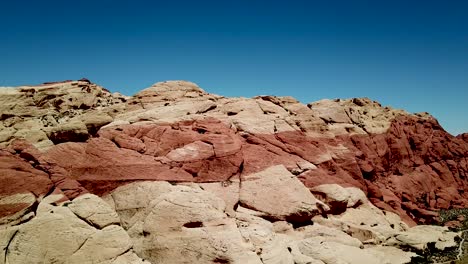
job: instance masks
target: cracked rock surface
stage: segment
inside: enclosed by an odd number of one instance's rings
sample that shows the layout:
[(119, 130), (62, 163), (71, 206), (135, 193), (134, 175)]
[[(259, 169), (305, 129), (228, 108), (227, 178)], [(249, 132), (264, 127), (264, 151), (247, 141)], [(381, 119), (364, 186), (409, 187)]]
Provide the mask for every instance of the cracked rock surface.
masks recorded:
[(289, 263), (410, 263), (430, 251), (444, 252), (459, 247), (460, 234), (436, 225), (438, 210), (468, 207), (468, 136), (464, 134), (455, 137), (446, 132), (433, 117), (426, 113), (413, 114), (383, 106), (367, 98), (323, 100), (305, 105), (291, 97), (259, 96), (252, 98), (229, 98), (208, 93), (193, 83), (184, 81), (160, 82), (130, 97), (111, 92), (85, 79), (30, 86), (0, 88), (0, 264), (31, 263)]

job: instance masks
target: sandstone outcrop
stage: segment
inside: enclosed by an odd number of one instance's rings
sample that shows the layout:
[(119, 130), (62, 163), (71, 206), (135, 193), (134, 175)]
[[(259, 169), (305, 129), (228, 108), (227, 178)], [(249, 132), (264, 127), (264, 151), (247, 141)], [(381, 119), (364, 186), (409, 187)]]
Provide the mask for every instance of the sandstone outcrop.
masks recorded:
[(326, 263), (407, 263), (429, 251), (443, 251), (459, 249), (460, 235), (445, 228), (427, 225), (437, 223), (438, 209), (468, 208), (468, 137), (464, 134), (455, 137), (446, 132), (433, 117), (426, 113), (413, 114), (383, 106), (367, 98), (323, 100), (305, 105), (290, 97), (260, 96), (252, 98), (228, 98), (208, 93), (192, 82), (176, 81), (158, 83), (130, 97), (111, 92), (85, 79), (32, 86), (0, 88), (0, 249), (0, 263)]

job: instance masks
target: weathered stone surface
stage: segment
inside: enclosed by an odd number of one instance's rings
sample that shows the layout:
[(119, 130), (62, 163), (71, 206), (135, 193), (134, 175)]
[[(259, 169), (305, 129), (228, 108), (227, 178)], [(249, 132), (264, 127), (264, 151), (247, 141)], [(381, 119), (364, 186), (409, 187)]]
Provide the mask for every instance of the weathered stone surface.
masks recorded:
[(397, 216), (390, 212), (381, 211), (366, 200), (365, 203), (356, 208), (348, 208), (346, 211), (339, 215), (330, 215), (326, 218), (321, 216), (314, 217), (313, 221), (323, 225), (341, 230), (365, 243), (378, 244), (383, 242), (397, 233), (408, 229), (407, 225)]
[(328, 205), (330, 209), (329, 213), (335, 214), (339, 214), (347, 210), (348, 207), (355, 207), (361, 204), (367, 200), (365, 194), (361, 190), (352, 187), (344, 188), (337, 184), (324, 184), (312, 188), (311, 190), (314, 195), (318, 197)]
[(129, 252), (118, 257), (110, 263), (113, 264), (151, 264), (150, 262), (143, 260), (136, 255), (135, 253)]
[(204, 190), (212, 193), (216, 196), (220, 198), (225, 202), (226, 206), (225, 212), (230, 216), (234, 218), (236, 209), (238, 205), (240, 192), (240, 182), (238, 179), (234, 179), (231, 181), (222, 182), (204, 183), (199, 183), (200, 187)]
[(143, 221), (145, 217), (147, 207), (151, 201), (157, 198), (164, 193), (171, 191), (171, 184), (164, 181), (151, 182), (147, 181), (140, 182), (135, 182), (119, 187), (109, 194), (104, 197), (104, 199), (119, 215), (122, 226), (127, 230), (133, 227), (135, 224)]
[(402, 250), (394, 247), (384, 246), (376, 246), (374, 247), (369, 247), (364, 249), (364, 251), (374, 255), (380, 258), (380, 263), (391, 264), (400, 264), (411, 263), (412, 259), (418, 256), (416, 253), (405, 251)]
[(19, 193), (7, 196), (0, 196), (0, 212), (2, 212), (0, 215), (0, 224), (6, 224), (13, 225), (19, 222), (32, 211), (32, 207), (36, 204), (36, 197), (31, 193)]
[(7, 128), (0, 135), (0, 144), (7, 145), (13, 138), (23, 138), (33, 144), (40, 149), (46, 149), (56, 143), (71, 141), (84, 141), (102, 126), (112, 121), (111, 114), (124, 109), (124, 97), (110, 94), (107, 90), (86, 80), (68, 81), (52, 83), (47, 83), (37, 86), (25, 86), (14, 88), (0, 88), (0, 110), (2, 114), (0, 123)]
[(160, 195), (149, 204), (141, 225), (137, 224), (133, 226), (134, 231), (129, 231), (135, 242), (135, 249), (138, 255), (153, 262), (191, 263), (195, 262), (204, 263), (220, 262), (239, 263), (262, 263), (247, 243), (243, 242), (242, 237), (234, 221), (228, 218), (224, 212), (225, 206), (224, 201), (208, 192), (184, 186), (172, 186), (171, 191)]
[(295, 231), (300, 232), (300, 237), (306, 239), (306, 238), (321, 237), (323, 241), (335, 242), (355, 247), (362, 248), (363, 246), (362, 242), (358, 239), (351, 236), (340, 230), (315, 223), (315, 224), (302, 227)]
[(447, 227), (434, 226), (420, 225), (411, 228), (404, 232), (399, 233), (392, 238), (387, 241), (387, 245), (396, 245), (404, 248), (409, 246), (418, 250), (423, 250), (428, 248), (430, 244), (433, 244), (436, 249), (441, 250), (448, 248), (457, 246), (457, 240), (460, 235), (454, 232), (450, 232)]
[(77, 251), (76, 251), (67, 259), (67, 263), (96, 263), (114, 260), (117, 257), (125, 253), (133, 246), (128, 235), (123, 228), (115, 225), (111, 225), (97, 231), (84, 242)]
[(111, 209), (103, 200), (96, 196), (91, 194), (85, 194), (74, 199), (72, 203), (67, 207), (81, 219), (96, 227), (101, 229), (107, 226), (114, 224), (119, 224), (120, 220), (115, 210)]
[(373, 264), (377, 263), (381, 263), (380, 258), (376, 256), (357, 247), (341, 244), (341, 243), (326, 241), (321, 237), (314, 237), (312, 238), (308, 238), (300, 241), (298, 245), (299, 249), (302, 254), (322, 261), (325, 263), (335, 263), (340, 264), (349, 263), (353, 264), (354, 263), (359, 264), (366, 263)]
[[(117, 225), (109, 225), (100, 230), (90, 225), (72, 212), (71, 208), (90, 215), (87, 219), (97, 219), (92, 216), (101, 214), (103, 201), (96, 197), (88, 200), (89, 196), (78, 199), (67, 205), (55, 206), (41, 201), (36, 217), (25, 223), (14, 227), (9, 227), (0, 230), (1, 238), (0, 243), (4, 245), (4, 263), (110, 263), (127, 252), (131, 254), (132, 243), (128, 235), (123, 228)], [(124, 258), (129, 258), (136, 263), (144, 263), (140, 260), (129, 254)], [(83, 208), (86, 204), (90, 208)]]
[(317, 200), (303, 184), (283, 166), (282, 165), (269, 168), (263, 171), (242, 177), (240, 193), (240, 203), (247, 207), (267, 214), (271, 219), (280, 220), (287, 220), (293, 222), (307, 222), (315, 215), (319, 213), (317, 206)]
[[(456, 234), (430, 227), (410, 226), (437, 223), (437, 210), (468, 207), (467, 177), (468, 173), (468, 138), (465, 133), (453, 138), (428, 114), (413, 114), (385, 107), (367, 98), (324, 100), (305, 105), (290, 97), (260, 96), (253, 98), (226, 98), (208, 93), (193, 83), (180, 81), (158, 83), (130, 97), (108, 91), (84, 79), (32, 86), (0, 88), (0, 244), (4, 246), (2, 262), (26, 261), (24, 252), (31, 251), (32, 262), (59, 262), (145, 263), (140, 257), (150, 262), (189, 263), (341, 263), (406, 263), (414, 254), (397, 248), (418, 252), (433, 244), (441, 250), (456, 246)], [(42, 225), (49, 231), (32, 232)], [(43, 243), (46, 234), (55, 238)]]

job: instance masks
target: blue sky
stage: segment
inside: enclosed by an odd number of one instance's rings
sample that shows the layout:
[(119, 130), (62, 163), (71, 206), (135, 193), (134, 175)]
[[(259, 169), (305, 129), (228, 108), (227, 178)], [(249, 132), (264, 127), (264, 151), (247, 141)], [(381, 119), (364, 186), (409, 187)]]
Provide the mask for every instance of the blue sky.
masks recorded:
[(414, 112), (428, 111), (453, 135), (468, 131), (468, 1), (337, 1), (240, 1), (121, 1), (115, 0), (39, 1), (0, 1), (0, 86), (12, 86), (85, 77), (111, 90), (130, 95), (158, 81), (181, 79), (196, 82), (207, 91), (227, 96), (240, 96), (249, 97), (260, 94), (291, 95), (306, 103), (324, 98), (369, 97), (384, 104)]

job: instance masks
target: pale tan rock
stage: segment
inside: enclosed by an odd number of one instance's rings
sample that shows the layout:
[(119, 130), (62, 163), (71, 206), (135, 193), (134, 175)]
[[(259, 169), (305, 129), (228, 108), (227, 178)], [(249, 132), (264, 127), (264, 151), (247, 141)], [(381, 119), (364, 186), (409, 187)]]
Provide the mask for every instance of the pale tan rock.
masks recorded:
[(244, 131), (249, 133), (262, 134), (271, 134), (275, 132), (275, 115), (264, 114), (264, 112), (257, 102), (251, 99), (239, 98), (241, 99), (232, 99), (227, 103), (222, 106), (222, 111), (226, 114), (229, 121), (240, 131)]
[(266, 213), (272, 218), (277, 220), (306, 221), (320, 212), (316, 205), (317, 201), (307, 188), (293, 175), (282, 165), (278, 165), (257, 173), (244, 176), (241, 183), (240, 196), (240, 203), (249, 208)]
[(146, 89), (136, 95), (141, 95), (142, 92), (148, 92), (148, 91), (152, 92), (161, 93), (177, 91), (192, 92), (204, 93), (206, 92), (202, 89), (196, 84), (192, 82), (179, 80), (173, 80), (175, 81), (170, 81), (158, 82), (152, 85), (150, 88)]
[(382, 211), (371, 204), (367, 203), (362, 205), (357, 208), (348, 208), (345, 213), (337, 217), (341, 221), (353, 225), (367, 228), (378, 234), (378, 236), (388, 237), (397, 232), (403, 231), (406, 225), (400, 221), (397, 225), (395, 220), (390, 221)]
[(135, 182), (119, 187), (104, 199), (114, 208), (119, 215), (123, 227), (128, 229), (136, 223), (144, 220), (146, 209), (150, 202), (157, 198), (161, 195), (170, 191), (172, 187), (168, 182), (162, 181), (145, 181), (141, 182)]
[(54, 143), (50, 140), (43, 140), (36, 143), (33, 143), (33, 146), (39, 150), (40, 152), (44, 152), (48, 150), (49, 149), (54, 146)]
[(121, 226), (111, 225), (99, 230), (98, 230), (85, 241), (76, 252), (66, 259), (66, 263), (99, 263), (112, 260), (128, 251), (133, 246), (128, 235)]
[(273, 230), (275, 233), (286, 234), (290, 234), (295, 232), (292, 224), (286, 221), (276, 221), (274, 222), (273, 223)]
[(312, 170), (317, 169), (317, 166), (305, 160), (297, 162), (298, 167), (304, 171), (308, 170)]
[(16, 132), (16, 129), (12, 128), (13, 127), (8, 127), (0, 126), (0, 142), (3, 142), (11, 140)]
[(205, 159), (209, 158), (215, 155), (214, 150), (212, 145), (199, 141), (194, 142), (184, 146), (173, 150), (165, 156), (171, 160), (181, 162), (187, 162)]
[(71, 203), (67, 205), (69, 209), (79, 217), (86, 220), (89, 223), (99, 228), (103, 228), (110, 225), (115, 224), (119, 224), (120, 220), (118, 214), (105, 202), (101, 199), (95, 195), (91, 194), (84, 194), (74, 199)]
[(87, 139), (89, 135), (86, 125), (82, 121), (74, 120), (74, 121), (61, 124), (47, 131), (49, 138), (53, 141), (63, 142), (70, 141), (75, 141), (78, 139)]
[(230, 118), (231, 122), (234, 124), (238, 131), (242, 131), (254, 134), (270, 134), (274, 133), (275, 129), (275, 120), (269, 117), (259, 118), (254, 116), (249, 117), (234, 117)]
[(43, 123), (40, 120), (36, 119), (25, 119), (24, 121), (18, 122), (13, 125), (13, 128), (20, 130), (24, 129), (26, 130), (35, 129), (39, 129), (43, 127)]
[(325, 263), (321, 260), (313, 258), (309, 256), (303, 254), (300, 250), (298, 246), (298, 243), (294, 242), (293, 242), (288, 245), (288, 249), (293, 257), (295, 264), (323, 264)]
[(69, 202), (69, 199), (60, 191), (56, 190), (55, 192), (44, 197), (43, 198), (40, 203), (39, 206), (41, 205), (48, 204), (53, 205), (57, 205), (66, 201), (67, 202)]
[(166, 231), (174, 231), (181, 230), (186, 225), (192, 226), (195, 222), (196, 225), (207, 226), (221, 222), (227, 218), (224, 212), (225, 208), (225, 204), (223, 200), (208, 192), (191, 188), (184, 186), (174, 186), (171, 191), (163, 194), (151, 201), (148, 207), (148, 211), (143, 226), (145, 232), (152, 233)]
[(239, 115), (239, 114), (244, 117), (249, 116), (256, 116), (254, 115), (260, 116), (264, 114), (263, 111), (257, 102), (253, 100), (245, 98), (231, 98), (233, 99), (226, 100), (222, 106), (221, 105), (221, 110), (227, 115), (233, 117)]
[(112, 122), (114, 120), (113, 119), (109, 114), (98, 111), (91, 111), (77, 117), (86, 125), (87, 129), (99, 129), (99, 128)]
[(375, 246), (373, 247), (365, 248), (364, 251), (371, 254), (375, 255), (375, 256), (380, 258), (380, 262), (378, 263), (387, 264), (403, 264), (410, 263), (412, 258), (418, 256), (417, 254), (412, 252), (404, 251), (398, 248), (385, 246)]
[[(361, 189), (353, 187), (349, 187), (345, 189), (348, 195), (348, 202), (347, 207), (355, 207), (360, 205), (361, 204), (369, 203), (366, 195)], [(395, 214), (398, 219), (399, 222), (400, 220), (400, 218)]]
[(367, 198), (363, 191), (357, 188), (352, 187), (344, 188), (337, 184), (324, 184), (311, 188), (312, 193), (317, 197), (326, 203), (330, 208), (329, 213), (338, 214), (343, 212), (349, 207), (354, 207), (364, 203), (368, 203)]
[(116, 118), (128, 121), (132, 123), (140, 121), (155, 121), (172, 123), (184, 120), (190, 120), (195, 118), (197, 114), (203, 112), (206, 108), (206, 102), (202, 101), (193, 102), (189, 101), (182, 101), (172, 105), (168, 105), (163, 107), (157, 107), (146, 109), (126, 112), (117, 116)]
[(29, 142), (34, 143), (44, 140), (47, 140), (48, 138), (45, 132), (40, 129), (32, 129), (28, 128), (30, 129), (23, 129), (17, 130), (15, 134), (14, 135), (15, 138), (23, 139), (27, 139)]
[(327, 128), (333, 135), (337, 135), (356, 134), (366, 134), (366, 131), (359, 127), (351, 123), (329, 123), (331, 124), (327, 124)]
[(289, 251), (287, 247), (289, 241), (280, 239), (279, 237), (275, 237), (272, 241), (268, 243), (263, 246), (260, 254), (262, 262), (265, 264), (295, 264), (294, 258)]
[[(245, 263), (262, 264), (262, 262), (255, 252), (251, 249), (249, 245), (242, 241), (242, 238), (236, 228), (234, 223), (227, 225), (214, 226), (203, 228), (196, 228), (168, 234), (161, 233), (158, 235), (148, 235), (141, 243), (142, 246), (135, 248), (138, 255), (152, 263), (236, 263), (240, 264)], [(135, 245), (139, 245), (138, 241)]]
[[(4, 243), (3, 237), (8, 240), (5, 259), (7, 263), (111, 263), (126, 253), (129, 260), (136, 261), (131, 249), (133, 245), (128, 235), (122, 227), (115, 225), (106, 226), (101, 230), (93, 227), (83, 220), (85, 216), (89, 219), (99, 219), (98, 223), (107, 217), (95, 217), (106, 210), (98, 197), (88, 195), (75, 199), (78, 206), (74, 207), (75, 211), (86, 214), (79, 217), (67, 207), (73, 207), (73, 202), (69, 202), (59, 206), (48, 203), (53, 200), (43, 199), (39, 205), (36, 217), (14, 228), (0, 229), (1, 238), (0, 243)], [(141, 261), (133, 263), (144, 263)]]
[(212, 193), (223, 200), (226, 205), (226, 212), (230, 217), (234, 217), (236, 213), (235, 212), (235, 208), (238, 204), (239, 200), (240, 184), (239, 180), (232, 180), (234, 181), (225, 182), (203, 183), (199, 184), (202, 189)]
[[(243, 242), (240, 234), (234, 222), (223, 213), (225, 205), (223, 201), (212, 194), (197, 188), (182, 186), (161, 185), (161, 182), (156, 185), (152, 185), (147, 182), (138, 184), (134, 183), (131, 188), (124, 186), (119, 188), (112, 194), (116, 208), (120, 208), (119, 212), (124, 212), (133, 208), (139, 209), (144, 204), (126, 204), (119, 202), (120, 197), (125, 198), (125, 192), (133, 194), (136, 187), (150, 189), (159, 194), (150, 202), (147, 210), (141, 217), (142, 221), (136, 221), (129, 230), (135, 245), (134, 247), (139, 255), (155, 263), (161, 262), (182, 263), (192, 263), (196, 261), (202, 263), (210, 263), (216, 260), (220, 261), (227, 260), (233, 263), (262, 263), (253, 250), (248, 250), (249, 246)], [(171, 189), (167, 193), (161, 191), (167, 188)], [(188, 247), (182, 245), (191, 245)]]
[(404, 111), (392, 109), (383, 107), (378, 103), (367, 98), (354, 98), (343, 100), (339, 99), (335, 100), (329, 100), (327, 99), (309, 104), (309, 106), (314, 113), (325, 121), (329, 123), (329, 130), (336, 135), (345, 134), (357, 134), (376, 133), (374, 134), (384, 133), (389, 127), (392, 120), (396, 117), (403, 114), (409, 114)]
[(354, 99), (344, 100), (343, 105), (347, 105), (348, 107), (346, 110), (353, 123), (362, 128), (368, 133), (375, 133), (373, 134), (383, 133), (388, 129), (392, 120), (399, 115), (408, 113), (404, 111), (387, 108), (383, 108), (380, 104), (367, 98), (356, 98)]
[(315, 237), (321, 237), (323, 241), (334, 242), (359, 248), (364, 247), (361, 241), (357, 239), (352, 237), (344, 232), (340, 230), (321, 225), (317, 223), (312, 224), (314, 225), (308, 225), (300, 228), (295, 231), (299, 233), (303, 239)]
[(244, 242), (235, 222), (224, 213), (225, 205), (223, 200), (206, 191), (185, 186), (172, 186), (171, 191), (160, 195), (149, 204), (143, 223), (140, 228), (138, 223), (133, 226), (131, 233), (135, 246), (136, 253), (141, 257), (155, 263), (192, 263), (196, 262), (203, 263), (222, 262), (227, 261), (231, 263), (261, 263), (251, 244)]
[(122, 255), (121, 255), (111, 262), (111, 264), (151, 264), (151, 263), (140, 258), (134, 253), (132, 252), (128, 252)]
[(244, 240), (253, 244), (258, 255), (260, 256), (263, 263), (294, 263), (293, 257), (287, 248), (291, 238), (274, 233), (274, 224), (254, 215), (248, 213), (238, 212), (236, 216), (236, 222), (239, 230)]
[(90, 236), (96, 232), (96, 230), (75, 216), (69, 209), (61, 207), (44, 214), (39, 215), (30, 221), (21, 226), (18, 232), (14, 237), (10, 244), (6, 259), (8, 263), (47, 263), (58, 262), (65, 263), (66, 259), (74, 253)]
[(114, 126), (129, 125), (130, 123), (129, 121), (125, 120), (116, 120), (112, 121), (112, 122), (108, 124), (103, 126), (102, 129), (109, 128)]
[(379, 244), (385, 241), (389, 238), (401, 232), (405, 231), (408, 227), (397, 215), (389, 212), (384, 212), (373, 205), (365, 198), (361, 196), (360, 192), (355, 192), (353, 200), (361, 201), (353, 207), (345, 209), (347, 210), (339, 215), (330, 215), (326, 218), (319, 216), (314, 217), (313, 221), (322, 225), (342, 231), (366, 244)]
[(260, 108), (263, 112), (265, 114), (276, 114), (280, 116), (280, 117), (284, 117), (288, 115), (288, 113), (285, 109), (280, 106), (269, 101), (264, 100), (260, 99), (257, 99), (256, 101)]
[(327, 99), (322, 100), (318, 101), (311, 104), (311, 109), (316, 112), (318, 116), (326, 122), (331, 123), (350, 123), (351, 121), (343, 107), (335, 101)]
[(297, 131), (298, 129), (295, 124), (290, 121), (288, 123), (288, 119), (287, 117), (284, 119), (278, 119), (274, 120), (274, 131), (277, 133), (282, 132), (293, 131)]
[(429, 243), (434, 243), (436, 249), (443, 250), (449, 248), (456, 247), (458, 243), (456, 242), (460, 235), (457, 233), (449, 231), (447, 227), (422, 225), (418, 225), (408, 229), (407, 231), (401, 232), (397, 234), (386, 242), (387, 245), (405, 247), (411, 247), (418, 250), (423, 250), (427, 248)]
[(6, 258), (7, 251), (11, 250), (9, 248), (10, 242), (14, 237), (17, 233), (19, 228), (18, 226), (0, 226), (0, 264), (9, 264), (5, 262)]
[(239, 229), (244, 239), (248, 242), (252, 243), (255, 247), (260, 248), (265, 244), (273, 240), (274, 236), (273, 229), (273, 224), (270, 222), (252, 214), (243, 212), (238, 212), (236, 215), (236, 222)]
[[(24, 86), (13, 88), (3, 88), (0, 97), (0, 113), (4, 115), (3, 125), (19, 130), (14, 137), (25, 139), (41, 150), (45, 150), (52, 146), (54, 142), (65, 141), (67, 138), (85, 140), (88, 132), (83, 127), (87, 127), (93, 132), (103, 125), (113, 120), (106, 112), (118, 112), (124, 110), (122, 102), (126, 100), (125, 98), (115, 97), (103, 88), (87, 81), (66, 81), (33, 86)], [(6, 132), (0, 133), (0, 142), (9, 140), (12, 131), (10, 129)]]
[(346, 210), (348, 204), (349, 196), (348, 192), (342, 187), (337, 184), (323, 184), (325, 185), (320, 185), (312, 188), (311, 190), (314, 195), (327, 204), (330, 208), (330, 213), (340, 213)]
[(301, 253), (308, 256), (322, 261), (327, 264), (376, 264), (381, 263), (380, 258), (371, 253), (359, 248), (335, 242), (325, 241), (323, 237), (314, 237), (306, 239), (299, 242), (298, 246)]

